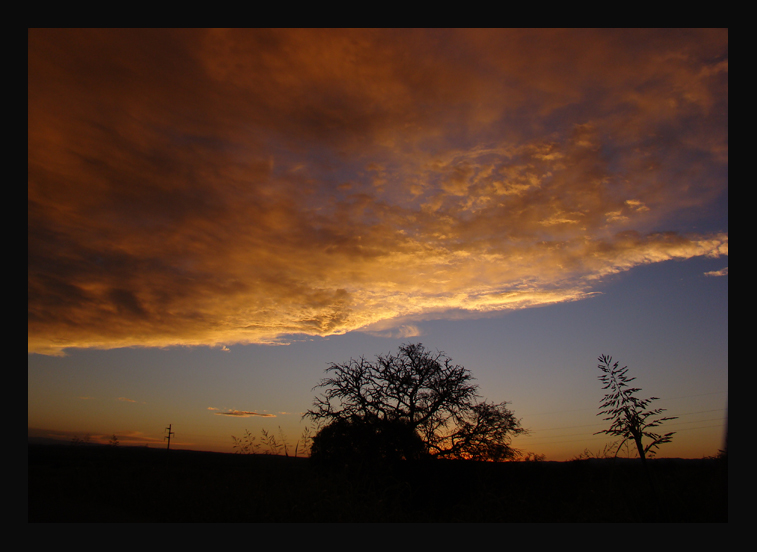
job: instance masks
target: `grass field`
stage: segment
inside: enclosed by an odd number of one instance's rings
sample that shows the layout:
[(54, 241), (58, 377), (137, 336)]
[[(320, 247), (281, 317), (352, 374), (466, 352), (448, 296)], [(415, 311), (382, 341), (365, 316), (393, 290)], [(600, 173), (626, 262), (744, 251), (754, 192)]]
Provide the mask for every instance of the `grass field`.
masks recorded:
[(128, 447), (49, 445), (28, 445), (28, 522), (658, 522), (728, 522), (727, 460), (696, 460), (662, 459), (649, 461), (652, 484), (638, 460), (598, 459), (563, 462), (476, 463), (455, 461), (404, 462), (378, 472), (375, 468), (331, 471), (316, 468), (308, 459), (262, 455), (242, 455)]

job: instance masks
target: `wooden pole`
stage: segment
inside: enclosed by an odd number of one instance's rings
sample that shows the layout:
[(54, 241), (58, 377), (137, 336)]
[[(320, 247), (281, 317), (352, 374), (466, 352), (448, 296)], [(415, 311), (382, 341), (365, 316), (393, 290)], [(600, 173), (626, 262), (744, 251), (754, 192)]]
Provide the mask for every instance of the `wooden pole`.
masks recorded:
[(168, 440), (167, 450), (171, 449), (170, 448), (170, 443), (171, 435), (174, 435), (175, 433), (171, 431), (171, 428), (172, 424), (169, 424), (168, 428), (165, 429), (168, 431), (168, 436), (163, 438)]

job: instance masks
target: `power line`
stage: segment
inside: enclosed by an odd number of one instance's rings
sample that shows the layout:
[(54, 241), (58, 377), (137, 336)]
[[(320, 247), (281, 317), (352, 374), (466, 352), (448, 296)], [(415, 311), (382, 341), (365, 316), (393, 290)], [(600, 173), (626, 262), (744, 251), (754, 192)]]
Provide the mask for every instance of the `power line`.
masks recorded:
[(726, 394), (728, 393), (727, 389), (726, 391), (711, 392), (687, 396), (671, 397), (666, 398), (666, 400), (678, 399), (685, 398), (690, 398), (709, 395), (721, 394), (725, 393)]
[(692, 412), (679, 414), (679, 416), (689, 415), (696, 414), (714, 412), (727, 410), (727, 408), (718, 408), (720, 409), (715, 409), (702, 411)]
[[(562, 441), (550, 441), (524, 442), (523, 444), (528, 446), (541, 445), (547, 445), (582, 442), (604, 439), (609, 437), (605, 435), (591, 435), (583, 439)], [(702, 426), (691, 428), (685, 428), (676, 430), (676, 433), (684, 431), (688, 431), (700, 429), (717, 428), (722, 428), (723, 424), (717, 424), (719, 425)], [(571, 434), (573, 435), (557, 436), (556, 437), (578, 436), (583, 434)], [(520, 437), (517, 439), (522, 439), (525, 437)]]
[[(592, 424), (587, 424), (575, 426), (566, 426), (555, 428), (549, 428), (537, 430), (531, 430), (531, 434), (566, 429), (571, 429), (589, 427), (596, 427), (605, 426), (606, 424), (599, 422)], [(718, 421), (725, 423), (728, 417), (722, 418), (713, 418), (685, 421), (668, 421), (665, 427), (674, 426), (679, 426), (684, 424), (703, 423), (703, 422)], [(550, 436), (539, 435), (539, 437), (550, 439), (551, 438), (560, 438), (586, 435), (583, 433), (575, 433), (571, 434), (565, 434)], [(726, 409), (716, 409), (683, 414), (681, 416), (721, 411)], [(686, 428), (678, 429), (675, 431), (680, 431), (710, 427), (718, 427), (716, 426), (701, 426), (697, 428)], [(526, 440), (531, 435), (526, 435), (519, 437)]]
[(717, 424), (719, 425), (704, 426), (692, 428), (685, 428), (676, 430), (676, 432), (688, 431), (693, 430), (699, 429), (716, 428), (723, 428), (723, 424)]
[(713, 421), (721, 421), (725, 422), (727, 418), (712, 418), (708, 419), (702, 420), (697, 420), (686, 422), (670, 422), (665, 425), (667, 426), (678, 426), (676, 425), (695, 423)]
[[(544, 441), (530, 442), (528, 439), (530, 435), (519, 436), (517, 439), (525, 445), (531, 446), (538, 445), (547, 445), (593, 441), (607, 439), (607, 435), (588, 435), (581, 433), (564, 434), (551, 436), (545, 436), (541, 435), (542, 432), (557, 431), (568, 429), (587, 428), (595, 428), (607, 425), (603, 421), (590, 424), (585, 424), (570, 426), (560, 426), (556, 427), (531, 430), (532, 434), (538, 433), (540, 437), (548, 439), (583, 436), (585, 438), (559, 441)], [(679, 426), (685, 424), (699, 423), (713, 421), (720, 421), (724, 423), (727, 421), (727, 416), (723, 418), (713, 418), (701, 420), (669, 422), (665, 425)], [(712, 409), (682, 413), (677, 416), (679, 419), (683, 416), (691, 416), (706, 413), (727, 411), (727, 407), (722, 408)], [(691, 398), (727, 393), (727, 391), (718, 391), (691, 395), (665, 398), (667, 400)], [(574, 409), (539, 413), (534, 415), (560, 414), (571, 412), (576, 412), (594, 410), (594, 408), (583, 408), (581, 409)], [(676, 432), (723, 427), (722, 425), (710, 425), (676, 429)]]
[[(534, 429), (530, 430), (533, 432), (554, 431), (565, 429), (572, 429), (586, 427), (596, 427), (606, 425), (604, 422), (595, 422), (597, 423), (579, 425), (573, 426), (565, 426), (550, 428)], [(715, 412), (727, 410), (725, 407), (720, 409), (715, 409), (700, 411), (684, 413), (678, 415), (678, 417), (698, 414), (705, 413)], [(692, 422), (672, 422), (671, 425), (676, 425), (682, 423), (694, 423)], [(705, 421), (704, 419), (699, 421)]]
[[(584, 411), (595, 410), (595, 407), (586, 407), (588, 408), (570, 409), (566, 410), (554, 411), (535, 413), (529, 414), (532, 416), (538, 416), (554, 414), (561, 414), (571, 412), (577, 412)], [(665, 397), (664, 400), (668, 400), (691, 398), (728, 393), (728, 391), (718, 391), (685, 396), (671, 397)], [(726, 408), (721, 409), (726, 411)], [(660, 400), (663, 400), (661, 397)]]

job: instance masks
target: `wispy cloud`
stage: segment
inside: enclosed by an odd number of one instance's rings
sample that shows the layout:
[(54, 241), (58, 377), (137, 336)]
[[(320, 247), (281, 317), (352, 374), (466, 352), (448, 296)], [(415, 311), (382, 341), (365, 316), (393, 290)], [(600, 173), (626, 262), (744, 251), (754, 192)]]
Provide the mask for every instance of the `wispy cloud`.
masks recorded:
[[(422, 335), (422, 332), (416, 324), (408, 324), (400, 323), (397, 318), (380, 322), (362, 330), (376, 336), (390, 338), (404, 338), (417, 337)], [(382, 326), (388, 329), (380, 329)]]
[(138, 401), (124, 397), (120, 397), (116, 400), (123, 402), (135, 403), (138, 402)]
[(715, 271), (704, 272), (705, 276), (727, 276), (728, 274), (728, 267)]
[[(249, 411), (229, 410), (227, 411), (220, 411), (212, 412), (216, 415), (236, 417), (276, 417), (275, 414), (260, 413)], [(211, 410), (211, 408), (208, 409)]]
[(599, 279), (641, 264), (727, 254), (728, 229), (703, 235), (660, 231), (677, 212), (705, 210), (727, 187), (727, 31), (173, 31), (79, 31), (31, 30), (29, 39), (28, 194), (28, 350), (55, 355), (70, 347), (213, 345), (226, 352), (233, 343), (287, 343), (293, 334), (328, 335), (361, 330), (406, 337), (417, 335), (419, 320), (524, 308), (590, 297)]

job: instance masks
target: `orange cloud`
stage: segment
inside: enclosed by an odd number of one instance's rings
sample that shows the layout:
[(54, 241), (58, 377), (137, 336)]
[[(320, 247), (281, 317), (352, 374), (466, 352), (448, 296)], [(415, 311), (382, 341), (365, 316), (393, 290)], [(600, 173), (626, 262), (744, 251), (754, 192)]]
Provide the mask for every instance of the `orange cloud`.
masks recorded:
[(704, 273), (705, 276), (727, 276), (728, 274), (728, 267), (715, 271), (709, 271)]
[(235, 31), (32, 30), (29, 37), (28, 196), (28, 352), (61, 355), (66, 348), (191, 345), (227, 346), (237, 343), (287, 343), (293, 334), (328, 335), (363, 329), (385, 335), (418, 336), (417, 321), (430, 318), (491, 313), (589, 297), (598, 278), (647, 263), (727, 254), (727, 230), (705, 234), (659, 232), (678, 213), (706, 210), (727, 187), (727, 31)]
[(276, 415), (272, 414), (259, 413), (248, 411), (228, 410), (230, 411), (218, 412), (214, 412), (215, 415), (227, 416), (236, 417), (252, 417), (256, 416), (261, 417), (276, 417)]

